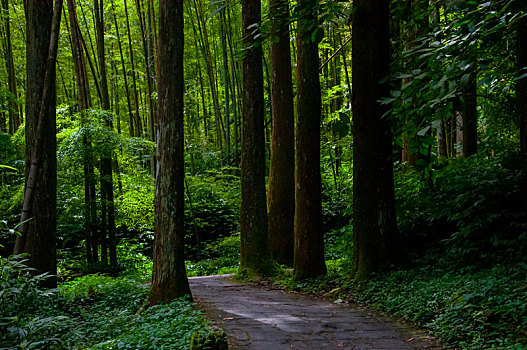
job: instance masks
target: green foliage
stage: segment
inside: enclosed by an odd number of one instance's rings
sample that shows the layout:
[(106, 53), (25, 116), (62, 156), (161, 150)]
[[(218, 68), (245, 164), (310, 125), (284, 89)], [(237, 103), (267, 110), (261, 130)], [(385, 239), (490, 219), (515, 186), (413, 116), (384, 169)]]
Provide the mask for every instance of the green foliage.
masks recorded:
[(326, 261), (338, 260), (341, 259), (350, 260), (352, 251), (352, 225), (346, 225), (336, 230), (328, 232), (324, 234), (324, 241), (325, 253)]
[(326, 260), (327, 274), (314, 278), (309, 278), (302, 280), (295, 280), (292, 271), (287, 271), (278, 279), (273, 282), (289, 290), (293, 290), (316, 294), (316, 295), (323, 294), (332, 298), (340, 296), (342, 289), (341, 287), (346, 283), (349, 272), (349, 264), (343, 259), (336, 259), (332, 260)]
[(1, 311), (0, 318), (17, 317), (26, 313), (30, 314), (39, 310), (40, 307), (45, 307), (53, 291), (45, 291), (40, 289), (40, 284), (50, 276), (44, 274), (33, 276), (35, 270), (26, 266), (27, 261), (24, 256), (16, 255), (8, 258), (0, 258), (0, 309)]
[[(0, 220), (6, 220), (9, 227), (13, 227), (18, 220), (22, 203), (23, 197), (22, 191), (23, 177), (20, 175), (24, 173), (24, 167), (25, 163), (21, 158), (22, 156), (15, 142), (15, 137), (5, 133), (0, 133), (0, 214)], [(7, 234), (7, 228), (0, 227), (0, 233)], [(5, 239), (2, 236), (1, 240)]]
[(56, 306), (57, 295), (55, 290), (43, 290), (39, 287), (45, 279), (49, 278), (48, 274), (34, 275), (36, 270), (26, 267), (24, 256), (12, 256), (8, 259), (0, 258), (0, 347), (10, 347), (17, 343), (18, 348), (39, 349), (44, 348), (58, 342), (55, 333), (68, 318), (49, 312)]
[(135, 275), (128, 275), (115, 278), (99, 275), (86, 275), (66, 283), (57, 290), (40, 291), (39, 284), (47, 276), (43, 275), (32, 277), (28, 274), (32, 270), (27, 268), (19, 256), (8, 259), (0, 259), (0, 347), (11, 349), (19, 348), (36, 349), (143, 349), (147, 348), (188, 349), (193, 335), (200, 334), (204, 340), (210, 338), (209, 334), (214, 332), (204, 320), (201, 312), (195, 309), (192, 303), (185, 299), (178, 299), (168, 304), (142, 309), (151, 286)]
[(203, 259), (196, 262), (190, 261), (186, 261), (187, 275), (190, 276), (200, 276), (231, 273), (236, 273), (239, 264), (240, 234), (226, 237), (206, 244), (202, 253)]
[[(146, 172), (137, 165), (128, 164), (127, 171), (120, 174), (120, 179), (122, 186), (122, 192), (118, 192), (116, 196), (116, 227), (125, 230), (142, 232), (148, 230), (153, 232), (154, 220), (154, 210), (155, 180)], [(123, 168), (126, 165), (122, 164)]]
[(519, 251), (518, 244), (525, 246), (525, 214), (522, 210), (522, 201), (519, 188), (520, 171), (514, 156), (488, 157), (481, 155), (467, 159), (461, 158), (452, 160), (450, 165), (431, 171), (429, 181), (423, 181), (421, 175), (410, 171), (396, 173), (396, 193), (400, 230), (414, 246), (414, 252), (433, 244), (437, 249), (437, 243), (441, 238), (448, 249), (449, 256), (443, 258), (461, 264), (486, 257), (492, 252), (496, 253), (507, 251), (513, 253)]
[(207, 176), (186, 176), (187, 192), (187, 199), (185, 204), (186, 214), (186, 219), (185, 226), (187, 237), (187, 242), (195, 247), (195, 252), (191, 247), (186, 255), (193, 259), (198, 256), (201, 249), (199, 243), (206, 242), (230, 235), (237, 230), (238, 225), (240, 198), (240, 185), (238, 176), (218, 173), (212, 173)]
[(145, 251), (150, 251), (151, 249), (150, 243), (151, 238), (148, 243), (140, 241), (137, 239), (122, 239), (117, 246), (117, 260), (121, 269), (122, 269), (124, 274), (136, 276), (144, 280), (148, 280), (151, 278), (152, 268), (152, 261), (149, 256), (145, 255)]
[(140, 313), (138, 317), (129, 325), (123, 325), (130, 327), (115, 338), (95, 344), (91, 349), (143, 349), (147, 348), (154, 349), (172, 349), (176, 350), (189, 348), (192, 335), (198, 332), (205, 334), (211, 331), (208, 324), (203, 321), (201, 312), (194, 309), (189, 301), (183, 299), (179, 299), (165, 305), (159, 305), (153, 306)]
[(227, 336), (223, 330), (218, 330), (204, 334), (200, 332), (194, 333), (191, 339), (190, 350), (228, 350), (228, 345)]
[(401, 146), (404, 139), (409, 141), (412, 153), (427, 156), (435, 142), (433, 131), (439, 128), (442, 120), (454, 120), (457, 112), (462, 110), (464, 102), (462, 95), (463, 89), (473, 77), (477, 83), (479, 131), (482, 140), (480, 150), (497, 153), (515, 148), (518, 143), (517, 125), (513, 116), (515, 112), (515, 81), (521, 77), (516, 66), (515, 49), (504, 49), (499, 43), (514, 43), (516, 39), (516, 24), (524, 14), (516, 8), (514, 0), (500, 0), (492, 2), (450, 1), (443, 7), (423, 1), (392, 1), (392, 16), (404, 28), (394, 44), (395, 58), (392, 63), (392, 94), (383, 101), (391, 106), (397, 144)]
[(146, 299), (149, 290), (149, 286), (136, 279), (129, 277), (114, 278), (101, 275), (87, 275), (68, 282), (61, 286), (61, 295), (70, 303), (74, 304), (90, 302), (95, 308), (109, 310), (117, 308), (129, 309), (134, 311), (140, 308)]
[(525, 333), (527, 326), (527, 294), (525, 288), (525, 282), (527, 278), (527, 266), (523, 263), (509, 265), (500, 265), (474, 272), (470, 270), (455, 272), (431, 268), (396, 271), (388, 274), (377, 276), (373, 279), (360, 285), (353, 285), (348, 296), (357, 301), (401, 317), (423, 327), (427, 327), (449, 345), (466, 349), (497, 348), (521, 348), (527, 344)]

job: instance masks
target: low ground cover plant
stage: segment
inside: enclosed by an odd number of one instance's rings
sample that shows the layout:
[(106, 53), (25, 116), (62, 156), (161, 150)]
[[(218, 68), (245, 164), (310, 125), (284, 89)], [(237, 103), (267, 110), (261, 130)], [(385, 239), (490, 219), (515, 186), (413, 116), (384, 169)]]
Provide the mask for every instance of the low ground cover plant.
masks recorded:
[(0, 348), (11, 349), (161, 349), (189, 349), (192, 337), (200, 334), (200, 339), (207, 339), (209, 333), (213, 332), (202, 313), (187, 298), (177, 299), (170, 303), (146, 308), (145, 303), (150, 287), (140, 275), (128, 274), (116, 277), (100, 275), (85, 275), (60, 285), (58, 289), (46, 290), (39, 289), (40, 282), (49, 276), (31, 276), (31, 271), (24, 264), (23, 258), (13, 257), (8, 259), (0, 259)]

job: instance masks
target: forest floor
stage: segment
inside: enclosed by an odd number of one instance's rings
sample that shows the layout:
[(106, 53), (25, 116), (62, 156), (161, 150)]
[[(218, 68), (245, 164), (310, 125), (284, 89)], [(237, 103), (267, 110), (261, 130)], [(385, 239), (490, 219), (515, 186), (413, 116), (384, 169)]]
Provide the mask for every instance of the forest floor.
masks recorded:
[(231, 349), (279, 350), (310, 349), (440, 349), (439, 345), (425, 333), (386, 318), (366, 309), (342, 303), (337, 303), (306, 295), (286, 292), (276, 287), (235, 281), (228, 275), (196, 277), (189, 279), (193, 295), (197, 302), (203, 306), (211, 320), (226, 331)]

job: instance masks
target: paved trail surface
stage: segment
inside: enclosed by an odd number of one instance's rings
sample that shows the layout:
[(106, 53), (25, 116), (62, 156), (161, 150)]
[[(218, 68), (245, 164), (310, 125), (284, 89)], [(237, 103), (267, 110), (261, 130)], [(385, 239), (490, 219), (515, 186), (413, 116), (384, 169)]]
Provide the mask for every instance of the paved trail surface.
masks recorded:
[(265, 287), (235, 282), (227, 276), (190, 277), (190, 285), (195, 299), (204, 306), (209, 316), (224, 329), (228, 336), (230, 345), (235, 349), (272, 350), (310, 349), (314, 350), (335, 349), (384, 349), (388, 350), (409, 349), (440, 349), (426, 335), (381, 318), (364, 310), (344, 305), (313, 299), (303, 295), (293, 294)]

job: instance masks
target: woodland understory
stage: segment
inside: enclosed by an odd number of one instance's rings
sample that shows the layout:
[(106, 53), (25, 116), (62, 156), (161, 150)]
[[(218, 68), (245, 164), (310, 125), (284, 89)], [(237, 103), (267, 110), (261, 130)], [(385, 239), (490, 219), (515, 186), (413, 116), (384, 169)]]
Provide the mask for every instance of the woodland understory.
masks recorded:
[(1, 0), (0, 36), (0, 349), (222, 349), (226, 336), (214, 328), (192, 300), (187, 277), (233, 273), (240, 280), (261, 281), (284, 288), (366, 306), (426, 330), (447, 348), (478, 349), (527, 349), (527, 4), (522, 0), (354, 0), (349, 2), (326, 0), (203, 1), (199, 0)]

